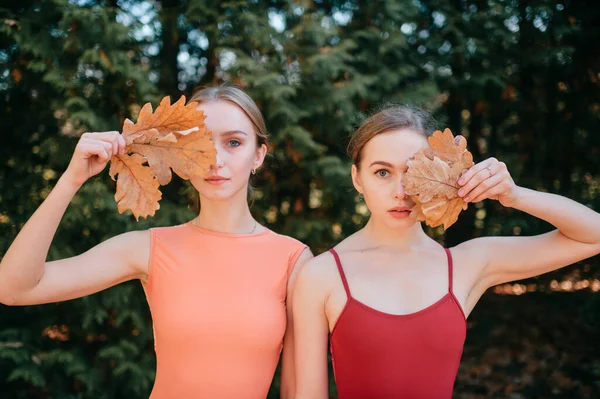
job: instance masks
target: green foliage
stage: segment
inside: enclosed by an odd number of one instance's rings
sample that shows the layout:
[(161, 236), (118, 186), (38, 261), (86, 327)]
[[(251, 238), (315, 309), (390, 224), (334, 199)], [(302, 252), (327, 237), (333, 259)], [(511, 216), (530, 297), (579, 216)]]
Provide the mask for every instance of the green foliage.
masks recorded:
[[(262, 108), (270, 135), (271, 157), (255, 177), (257, 200), (252, 213), (272, 230), (297, 237), (319, 254), (361, 227), (368, 217), (351, 184), (346, 147), (350, 134), (369, 112), (386, 103), (411, 103), (432, 110), (442, 125), (466, 136), (477, 161), (493, 155), (505, 161), (520, 185), (565, 195), (600, 210), (598, 163), (600, 136), (597, 131), (600, 114), (600, 58), (598, 52), (600, 5), (590, 1), (560, 3), (556, 0), (420, 1), (356, 1), (334, 2), (165, 0), (153, 2), (81, 0), (7, 1), (0, 6), (0, 122), (4, 143), (0, 148), (0, 257), (65, 169), (79, 134), (85, 131), (119, 130), (125, 117), (135, 118), (141, 105), (167, 95), (190, 94), (195, 86), (230, 81), (246, 89)], [(57, 304), (19, 308), (0, 308), (0, 398), (144, 398), (151, 391), (155, 369), (151, 320), (144, 293), (136, 281), (81, 299)], [(50, 251), (49, 260), (76, 255), (108, 238), (129, 230), (182, 223), (194, 216), (195, 193), (186, 182), (176, 180), (163, 189), (161, 208), (154, 218), (136, 223), (129, 214), (118, 215), (114, 201), (114, 184), (104, 172), (82, 188), (65, 214)], [(543, 222), (489, 202), (471, 208), (447, 234), (435, 229), (429, 233), (449, 245), (484, 234), (535, 234), (549, 229)], [(598, 278), (597, 259), (531, 281), (544, 287), (550, 280)], [(599, 300), (591, 295), (573, 323), (585, 337), (598, 332)], [(458, 395), (482, 392), (482, 385), (467, 383), (469, 372), (459, 375)], [(592, 381), (600, 382), (598, 361), (581, 364), (590, 369)], [(552, 391), (553, 381), (539, 381), (538, 392)], [(276, 377), (269, 397), (277, 397), (278, 381)], [(474, 314), (474, 323), (485, 318)], [(492, 397), (492, 388), (481, 395)]]

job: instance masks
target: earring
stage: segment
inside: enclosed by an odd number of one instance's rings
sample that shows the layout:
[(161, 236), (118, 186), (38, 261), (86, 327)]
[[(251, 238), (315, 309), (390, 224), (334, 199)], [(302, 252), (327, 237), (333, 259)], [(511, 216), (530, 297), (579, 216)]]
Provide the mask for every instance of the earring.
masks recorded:
[(362, 193), (359, 193), (359, 200), (362, 200), (360, 201), (364, 200), (364, 197)]
[(251, 173), (254, 175), (256, 174), (256, 168), (253, 168)]

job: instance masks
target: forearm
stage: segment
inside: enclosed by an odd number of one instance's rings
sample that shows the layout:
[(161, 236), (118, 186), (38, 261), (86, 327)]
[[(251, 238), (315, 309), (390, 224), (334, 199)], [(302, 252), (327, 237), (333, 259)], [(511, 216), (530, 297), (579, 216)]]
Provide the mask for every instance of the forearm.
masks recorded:
[(53, 238), (56, 232), (59, 223), (72, 198), (79, 188), (64, 174), (59, 180), (57, 184), (48, 196), (23, 227), (7, 251), (0, 264), (0, 296), (4, 299), (9, 298), (9, 300), (19, 293), (35, 287), (43, 274), (45, 261)]
[(600, 244), (600, 214), (589, 208), (568, 198), (553, 194), (540, 192), (528, 189), (522, 187), (518, 187), (518, 195), (515, 202), (512, 207), (544, 220), (553, 225), (564, 235), (569, 238), (583, 243), (596, 244)]
[(280, 379), (281, 383), (280, 390), (280, 399), (291, 399), (295, 397), (295, 381), (294, 358), (293, 324), (288, 320), (287, 330), (283, 342), (283, 349), (281, 357), (281, 370)]

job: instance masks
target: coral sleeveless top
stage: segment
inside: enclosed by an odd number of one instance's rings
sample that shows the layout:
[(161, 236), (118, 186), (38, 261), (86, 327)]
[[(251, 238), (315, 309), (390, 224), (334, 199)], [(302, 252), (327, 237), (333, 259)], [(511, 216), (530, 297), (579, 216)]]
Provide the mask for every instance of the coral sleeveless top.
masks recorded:
[(453, 388), (466, 336), (466, 319), (459, 303), (452, 291), (452, 259), (450, 251), (446, 249), (448, 264), (449, 285), (448, 292), (438, 301), (425, 309), (407, 315), (397, 315), (381, 312), (353, 299), (338, 255), (334, 249), (330, 250), (334, 257), (348, 298), (330, 337), (331, 349), (335, 379), (340, 399), (363, 399), (367, 398), (388, 399), (438, 399), (451, 398)]
[(195, 398), (218, 399), (222, 398), (251, 399), (264, 399), (267, 395), (280, 355), (286, 324), (286, 291), (288, 278), (298, 257), (306, 247), (298, 241), (267, 230), (249, 235), (225, 234), (201, 229), (190, 223), (178, 226), (151, 229), (151, 248), (148, 280), (143, 284), (152, 315), (157, 363), (156, 378), (150, 399)]

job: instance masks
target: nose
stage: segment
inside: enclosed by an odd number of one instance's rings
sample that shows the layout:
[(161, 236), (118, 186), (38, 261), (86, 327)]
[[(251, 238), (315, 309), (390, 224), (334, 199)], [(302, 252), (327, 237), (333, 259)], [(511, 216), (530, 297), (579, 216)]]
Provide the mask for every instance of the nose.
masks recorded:
[(404, 189), (404, 188), (401, 177), (396, 182), (393, 193), (394, 199), (402, 200), (406, 200), (406, 195)]
[(222, 168), (224, 164), (223, 161), (223, 156), (221, 155), (221, 151), (218, 149), (217, 148), (216, 159), (215, 164), (211, 165), (211, 168), (216, 169)]

